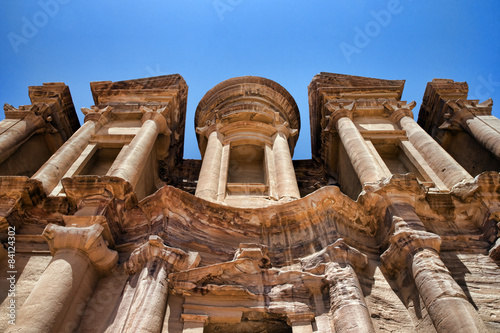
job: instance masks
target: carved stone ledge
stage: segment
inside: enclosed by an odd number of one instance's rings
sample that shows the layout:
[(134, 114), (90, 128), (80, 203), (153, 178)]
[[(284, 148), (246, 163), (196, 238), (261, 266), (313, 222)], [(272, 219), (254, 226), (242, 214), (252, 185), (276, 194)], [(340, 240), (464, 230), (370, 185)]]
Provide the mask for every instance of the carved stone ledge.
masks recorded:
[(79, 227), (77, 228), (88, 227), (97, 224), (101, 225), (104, 229), (103, 230), (102, 235), (108, 246), (112, 248), (115, 246), (115, 243), (106, 217), (101, 215), (97, 216), (78, 216), (70, 215), (72, 216), (64, 215), (63, 219), (67, 227)]
[(74, 227), (64, 227), (53, 224), (48, 224), (42, 235), (47, 241), (52, 255), (55, 256), (59, 250), (70, 249), (79, 250), (85, 253), (90, 259), (98, 273), (104, 274), (108, 272), (115, 266), (118, 261), (118, 253), (109, 249), (106, 244), (102, 236), (103, 226), (96, 224), (89, 227), (80, 228)]
[(172, 265), (173, 269), (177, 271), (181, 271), (193, 268), (197, 266), (201, 259), (197, 252), (191, 252), (187, 253), (179, 249), (166, 246), (163, 241), (159, 236), (151, 235), (148, 241), (132, 252), (129, 260), (125, 263), (125, 267), (129, 274), (135, 274), (141, 270), (145, 263), (155, 258), (163, 260)]
[(310, 323), (314, 321), (315, 315), (314, 313), (309, 312), (307, 313), (293, 313), (287, 314), (287, 321), (288, 325), (293, 326), (294, 324), (301, 323)]
[(353, 265), (353, 268), (361, 270), (367, 266), (368, 262), (367, 256), (356, 249), (346, 244), (343, 239), (338, 239), (335, 243), (331, 244), (322, 250), (301, 260), (301, 266), (305, 271), (323, 274), (324, 268), (324, 264), (333, 263)]
[(70, 178), (63, 178), (61, 182), (67, 197), (71, 198), (78, 206), (83, 200), (109, 201), (116, 199), (123, 201), (125, 204), (125, 210), (137, 204), (137, 198), (131, 184), (124, 180), (118, 177), (104, 176), (77, 176)]
[(233, 260), (242, 259), (251, 259), (258, 260), (262, 263), (258, 265), (262, 268), (270, 268), (271, 264), (270, 259), (268, 255), (268, 247), (264, 245), (260, 244), (246, 243), (241, 243), (237, 251), (236, 252)]
[(480, 174), (470, 181), (458, 183), (452, 189), (452, 194), (462, 200), (476, 196), (488, 199), (496, 199), (500, 198), (500, 173), (495, 171), (488, 171)]
[(208, 315), (194, 314), (182, 314), (181, 317), (181, 321), (185, 323), (187, 322), (196, 323), (202, 323), (205, 325), (207, 325), (209, 320), (209, 316)]

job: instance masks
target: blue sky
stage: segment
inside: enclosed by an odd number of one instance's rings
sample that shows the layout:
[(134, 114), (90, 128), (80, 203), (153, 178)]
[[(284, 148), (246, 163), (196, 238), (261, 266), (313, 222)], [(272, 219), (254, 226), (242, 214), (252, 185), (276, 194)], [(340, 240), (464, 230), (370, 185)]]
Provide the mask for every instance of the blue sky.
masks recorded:
[(69, 85), (81, 122), (83, 117), (79, 109), (93, 104), (88, 82), (106, 80), (114, 81), (177, 73), (183, 75), (189, 88), (184, 158), (199, 158), (193, 122), (196, 106), (205, 93), (219, 82), (235, 76), (254, 75), (266, 77), (283, 85), (296, 100), (301, 112), (302, 128), (293, 159), (310, 159), (310, 147), (307, 87), (314, 75), (322, 71), (389, 79), (406, 79), (403, 100), (416, 101), (415, 115), (419, 109), (426, 84), (434, 78), (448, 78), (469, 83), (469, 95), (482, 100), (492, 97), (495, 102), (494, 115), (500, 117), (500, 2), (496, 0), (473, 1), (469, 0), (414, 1), (408, 0), (312, 0), (308, 1), (260, 0), (149, 0), (145, 1), (113, 0), (24, 0), (20, 1), (3, 1), (0, 7), (0, 102), (16, 106), (29, 104), (28, 85), (40, 85), (44, 82), (64, 82)]

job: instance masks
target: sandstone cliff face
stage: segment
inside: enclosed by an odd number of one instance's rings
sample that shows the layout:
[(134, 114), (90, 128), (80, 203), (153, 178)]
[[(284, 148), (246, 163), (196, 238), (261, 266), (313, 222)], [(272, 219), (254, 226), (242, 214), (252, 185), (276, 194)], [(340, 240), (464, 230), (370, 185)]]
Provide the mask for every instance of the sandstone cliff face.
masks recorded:
[[(100, 82), (91, 84), (96, 106), (86, 110), (86, 122), (32, 177), (0, 176), (0, 224), (5, 251), (0, 252), (0, 315), (5, 319), (9, 313), (9, 230), (15, 229), (16, 326), (0, 319), (0, 331), (17, 332), (492, 332), (500, 330), (499, 269), (500, 176), (494, 168), (472, 176), (412, 120), (413, 103), (400, 102), (404, 82), (320, 73), (309, 86), (313, 147), (312, 160), (291, 161), (300, 119), (292, 97), (280, 86), (267, 79), (251, 77), (235, 78), (214, 87), (201, 102), (197, 115), (203, 161), (181, 159), (187, 87), (180, 75), (116, 82)], [(245, 177), (230, 172), (230, 161), (244, 163)], [(266, 173), (262, 178), (255, 176), (256, 169)], [(211, 176), (198, 184), (205, 171)], [(253, 152), (251, 161), (241, 152)], [(293, 175), (284, 169), (292, 167)]]

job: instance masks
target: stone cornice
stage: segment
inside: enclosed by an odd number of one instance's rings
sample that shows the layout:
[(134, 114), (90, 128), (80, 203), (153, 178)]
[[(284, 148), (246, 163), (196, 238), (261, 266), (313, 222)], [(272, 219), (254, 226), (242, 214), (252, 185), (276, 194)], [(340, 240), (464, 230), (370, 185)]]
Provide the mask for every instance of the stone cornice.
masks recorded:
[(102, 234), (104, 229), (100, 224), (95, 224), (89, 227), (77, 228), (79, 227), (64, 227), (53, 224), (49, 224), (44, 230), (42, 235), (47, 241), (51, 252), (54, 257), (60, 251), (66, 249), (79, 250), (86, 254), (98, 272), (104, 274), (110, 271), (118, 263), (118, 253), (109, 249), (105, 243)]

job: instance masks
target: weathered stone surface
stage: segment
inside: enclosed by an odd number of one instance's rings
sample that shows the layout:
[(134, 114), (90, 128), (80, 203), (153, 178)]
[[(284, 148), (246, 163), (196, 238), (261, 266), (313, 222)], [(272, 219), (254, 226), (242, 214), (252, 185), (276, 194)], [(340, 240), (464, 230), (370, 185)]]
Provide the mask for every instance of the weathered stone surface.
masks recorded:
[[(0, 123), (0, 129), (21, 116), (31, 114), (33, 129), (39, 125), (56, 127), (60, 139), (44, 165), (27, 176), (0, 176), (0, 269), (0, 315), (6, 318), (12, 297), (8, 295), (9, 227), (15, 227), (16, 267), (16, 326), (0, 319), (0, 330), (15, 332), (251, 332), (492, 332), (500, 330), (499, 269), (500, 176), (494, 163), (463, 162), (446, 142), (447, 133), (475, 137), (461, 149), (465, 155), (477, 157), (473, 147), (483, 147), (494, 157), (498, 143), (495, 133), (480, 131), (477, 118), (495, 125), (498, 120), (491, 118), (491, 103), (466, 100), (467, 86), (448, 80), (434, 80), (427, 88), (419, 120), (428, 134), (413, 119), (414, 102), (401, 101), (404, 82), (324, 73), (315, 76), (309, 88), (313, 156), (309, 160), (291, 161), (301, 121), (293, 98), (278, 83), (259, 77), (243, 77), (226, 80), (209, 91), (199, 103), (195, 118), (202, 160), (182, 159), (187, 87), (180, 75), (114, 82), (95, 82), (91, 84), (95, 105), (84, 109), (85, 123), (76, 131), (69, 92), (61, 83), (30, 89), (33, 106), (7, 109), (9, 117)], [(0, 135), (8, 143), (1, 152), (13, 163), (22, 163), (17, 153), (32, 131), (28, 125), (25, 130)], [(440, 117), (437, 126), (432, 111)], [(58, 114), (60, 123), (49, 117)]]

